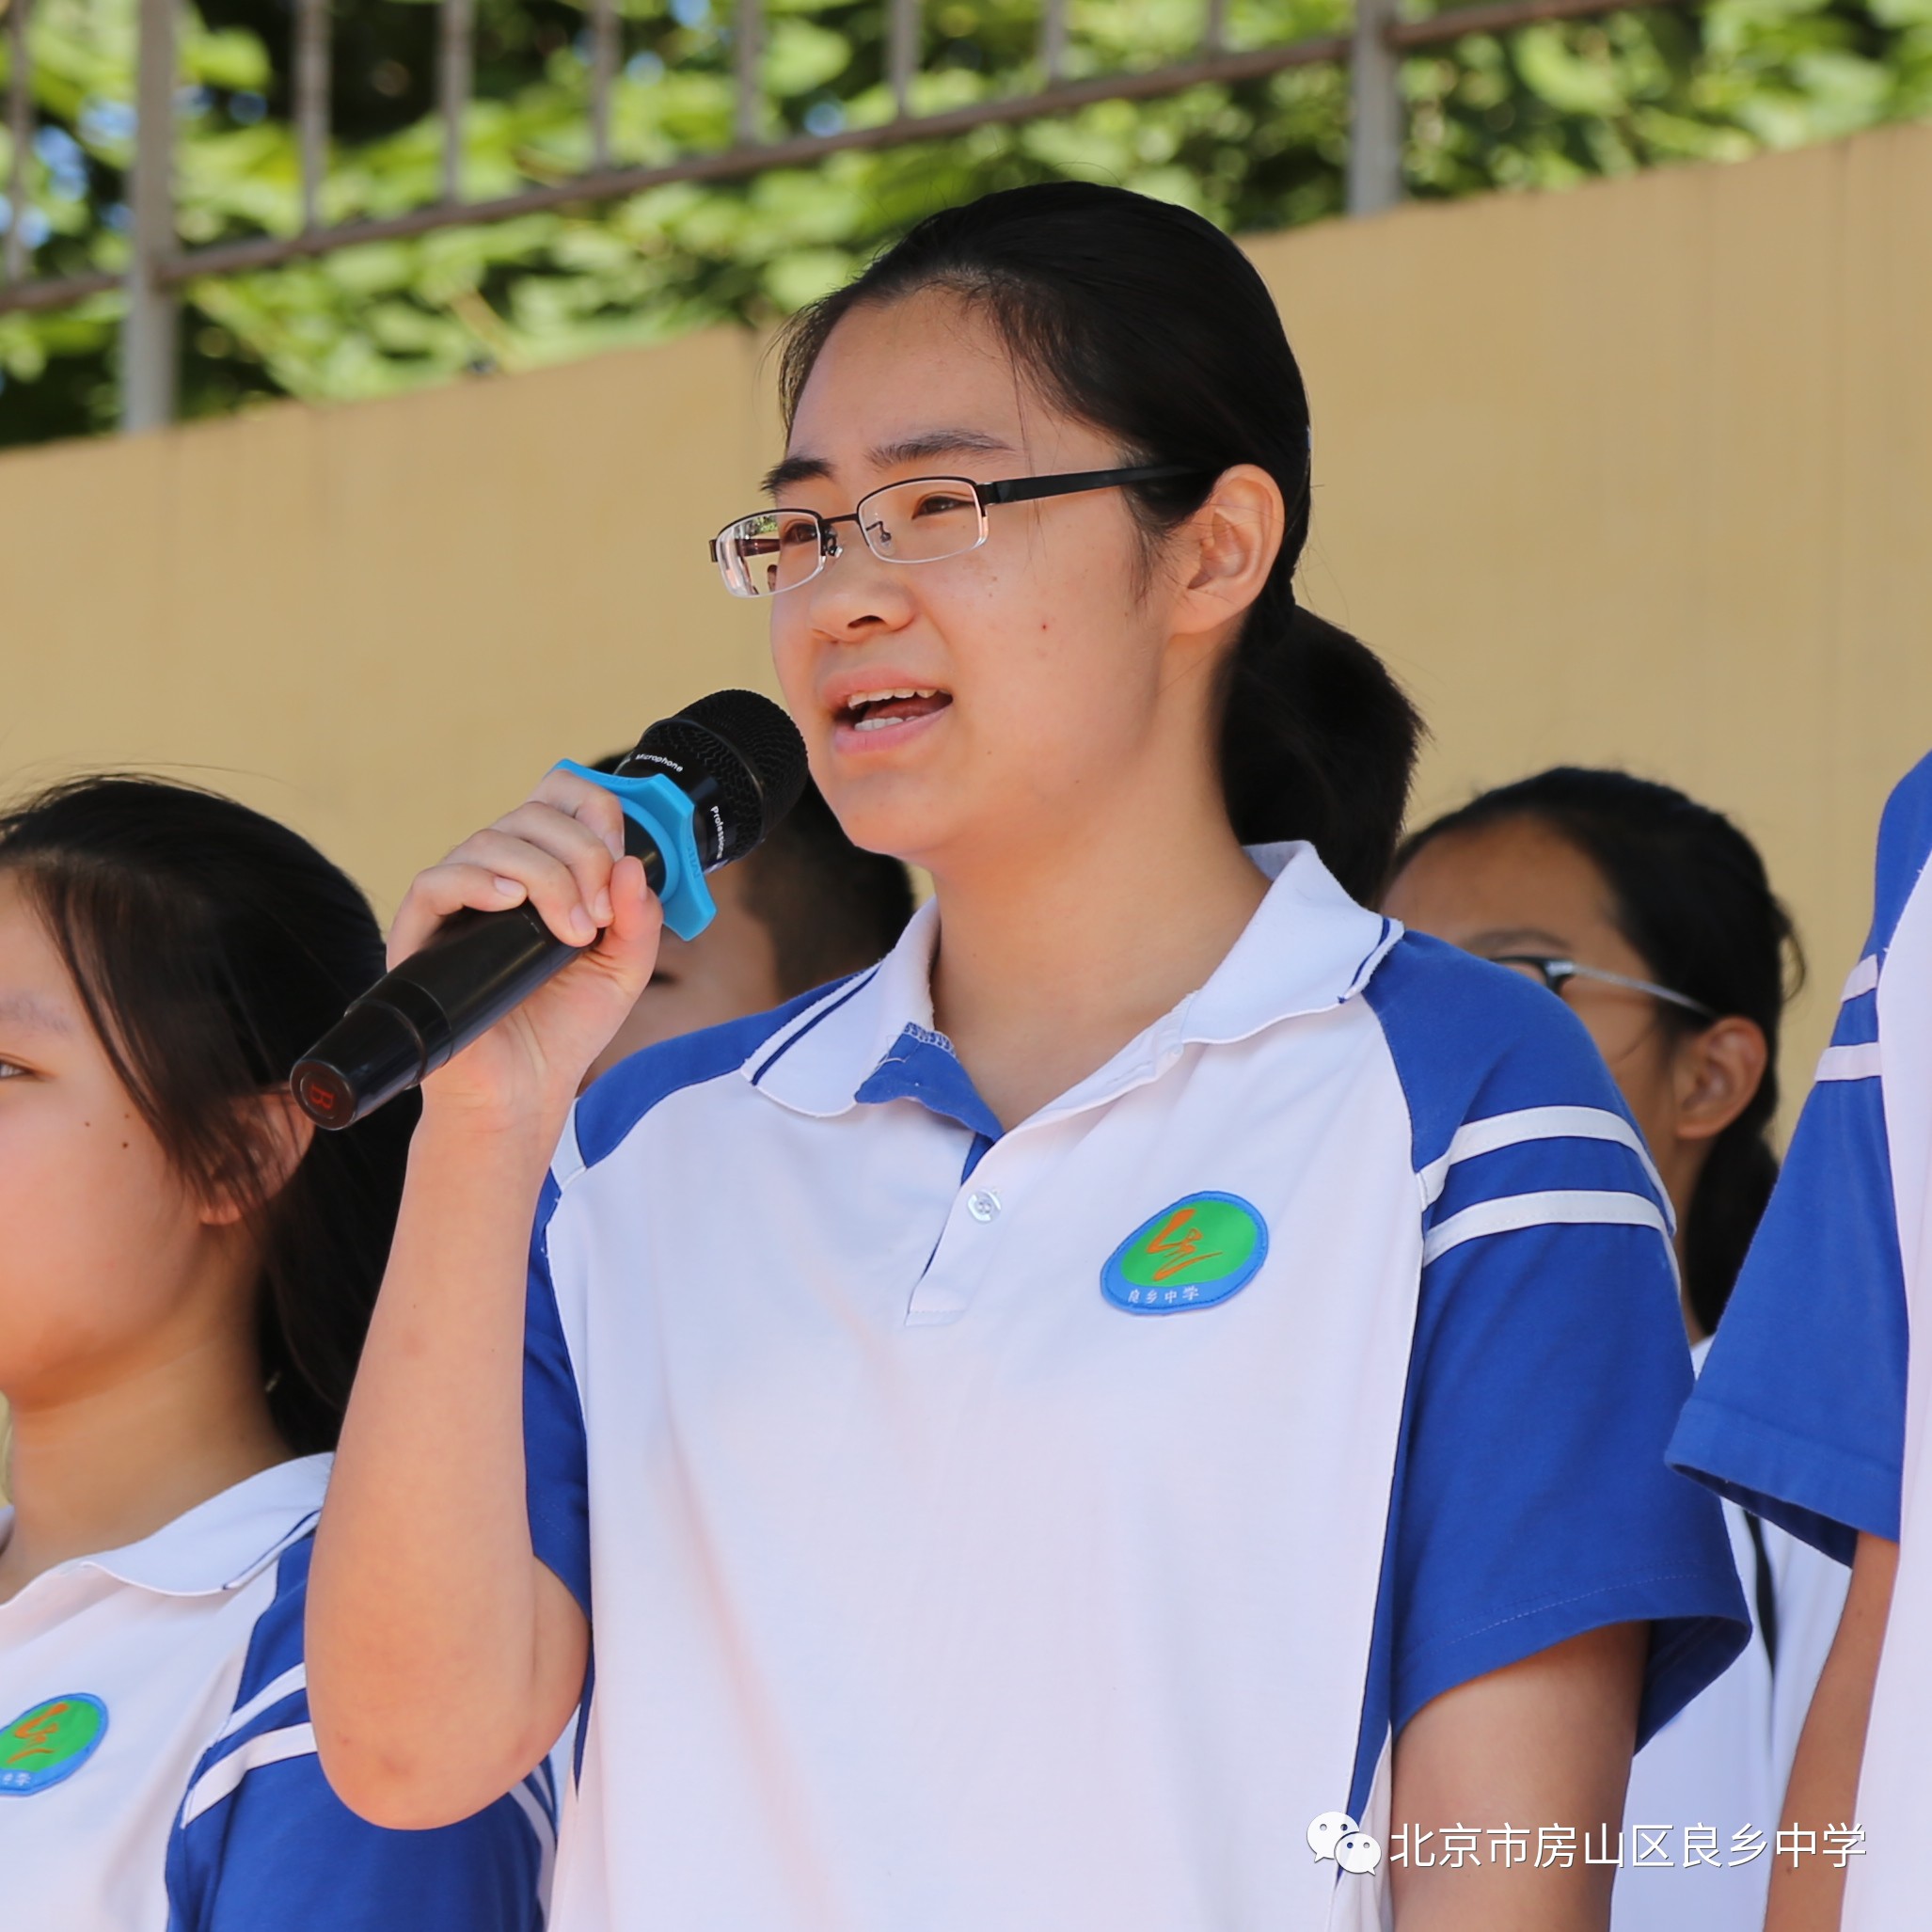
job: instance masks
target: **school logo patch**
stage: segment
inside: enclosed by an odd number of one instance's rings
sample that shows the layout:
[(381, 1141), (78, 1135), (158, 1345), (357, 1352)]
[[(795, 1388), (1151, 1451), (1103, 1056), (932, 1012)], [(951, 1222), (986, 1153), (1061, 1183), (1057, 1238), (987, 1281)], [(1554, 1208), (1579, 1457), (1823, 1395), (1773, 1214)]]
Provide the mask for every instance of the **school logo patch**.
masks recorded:
[(1267, 1257), (1268, 1236), (1264, 1218), (1250, 1202), (1230, 1194), (1205, 1192), (1187, 1196), (1151, 1216), (1115, 1251), (1101, 1271), (1101, 1290), (1107, 1300), (1126, 1311), (1140, 1314), (1171, 1314), (1214, 1306), (1233, 1296), (1256, 1275)]
[(86, 1693), (70, 1693), (37, 1703), (0, 1732), (0, 1795), (32, 1795), (63, 1782), (80, 1769), (98, 1749), (108, 1726), (107, 1707), (99, 1698)]

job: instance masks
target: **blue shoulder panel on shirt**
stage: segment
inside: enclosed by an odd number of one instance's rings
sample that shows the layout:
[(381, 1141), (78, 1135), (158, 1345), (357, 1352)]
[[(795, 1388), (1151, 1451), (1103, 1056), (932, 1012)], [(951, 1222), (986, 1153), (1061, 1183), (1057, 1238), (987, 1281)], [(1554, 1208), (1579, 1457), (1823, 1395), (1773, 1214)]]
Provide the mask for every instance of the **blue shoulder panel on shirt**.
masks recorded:
[(803, 1011), (847, 982), (830, 982), (772, 1009), (670, 1039), (630, 1055), (595, 1081), (578, 1101), (575, 1117), (578, 1150), (585, 1165), (594, 1165), (617, 1147), (643, 1116), (673, 1093), (736, 1070), (765, 1042)]
[(591, 1614), (591, 1579), (588, 1528), (588, 1435), (580, 1398), (548, 1269), (547, 1230), (561, 1193), (554, 1178), (546, 1175), (539, 1201), (528, 1274), (523, 1391), (527, 1506), (534, 1555), (565, 1583), (588, 1620)]
[(232, 1712), (220, 1735), (196, 1766), (168, 1844), (165, 1870), (169, 1932), (256, 1932), (271, 1924), (280, 1932), (373, 1932), (404, 1923), (414, 1932), (538, 1932), (555, 1839), (555, 1799), (546, 1766), (515, 1792), (458, 1825), (429, 1831), (387, 1831), (354, 1815), (330, 1790), (314, 1749), (303, 1664), (302, 1627), (312, 1541), (305, 1537), (279, 1558), (275, 1596), (253, 1631)]
[(1414, 1165), (1439, 1190), (1423, 1213), (1425, 1232), (1451, 1243), (1423, 1268), (1351, 1809), (1364, 1803), (1385, 1738), (1440, 1693), (1593, 1628), (1627, 1621), (1654, 1624), (1639, 1727), (1645, 1738), (1725, 1668), (1748, 1640), (1748, 1623), (1720, 1512), (1663, 1465), (1663, 1448), (1691, 1379), (1660, 1190), (1593, 1043), (1561, 1001), (1515, 974), (1411, 935), (1382, 964), (1367, 988), (1412, 1114)]

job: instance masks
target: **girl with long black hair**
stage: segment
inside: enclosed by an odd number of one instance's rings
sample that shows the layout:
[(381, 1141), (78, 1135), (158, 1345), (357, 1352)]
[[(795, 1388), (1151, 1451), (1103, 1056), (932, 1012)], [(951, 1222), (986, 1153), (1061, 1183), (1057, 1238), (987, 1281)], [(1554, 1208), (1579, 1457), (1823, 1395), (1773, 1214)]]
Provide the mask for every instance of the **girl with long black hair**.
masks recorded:
[[(1424, 827), (1403, 845), (1386, 911), (1541, 982), (1569, 1004), (1594, 1038), (1651, 1149), (1675, 1210), (1685, 1324), (1701, 1367), (1768, 1200), (1779, 1170), (1770, 1136), (1778, 1106), (1777, 1059), (1783, 1006), (1802, 970), (1795, 936), (1755, 846), (1729, 818), (1671, 787), (1618, 770), (1558, 768), (1489, 791)], [(1636, 1759), (1625, 1810), (1632, 1830), (1653, 1835), (1653, 1856), (1619, 1873), (1613, 1923), (1619, 1932), (1756, 1932), (1764, 1921), (1771, 1859), (1749, 1852), (1751, 1831), (1768, 1845), (1812, 1697), (1845, 1598), (1845, 1571), (1775, 1524), (1727, 1502), (1734, 1552), (1756, 1620), (1756, 1641)], [(1687, 1863), (1685, 1827), (1709, 1833), (1715, 1855)], [(1658, 1829), (1667, 1829), (1669, 1868), (1657, 1859)]]
[(0, 816), (0, 1389), (9, 1407), (8, 1509), (0, 1510), (0, 1867), (12, 1922), (89, 1932), (354, 1932), (406, 1923), (422, 1932), (531, 1932), (539, 1924), (552, 1799), (543, 1769), (462, 1823), (422, 1835), (383, 1830), (351, 1814), (324, 1782), (307, 1711), (301, 1623), (311, 1541), (338, 1430), (393, 1228), (414, 1106), (317, 1140), (286, 1094), (286, 1066), (380, 966), (380, 932), (351, 880), (292, 831), (228, 800), (173, 784), (110, 776), (60, 784)]
[[(1715, 1507), (1661, 1467), (1663, 1441), (1688, 1383), (1659, 1189), (1588, 1037), (1544, 993), (1365, 911), (1395, 849), (1417, 725), (1375, 657), (1294, 602), (1311, 480), (1307, 401), (1266, 287), (1233, 245), (1198, 217), (1120, 191), (1065, 184), (1006, 193), (932, 218), (792, 329), (782, 371), (787, 442), (768, 494), (712, 544), (726, 591), (768, 599), (775, 669), (826, 797), (856, 842), (926, 865), (936, 892), (881, 966), (769, 1014), (641, 1054), (573, 1103), (580, 1075), (649, 973), (657, 917), (604, 795), (563, 775), (417, 880), (390, 942), (406, 953), (454, 910), (533, 901), (585, 957), (429, 1083), (397, 1237), (321, 1533), (311, 1617), (318, 1735), (349, 1801), (393, 1824), (460, 1817), (534, 1765), (579, 1698), (585, 1713), (556, 1905), (564, 1927), (1288, 1928), (1381, 1922), (1415, 1928), (1601, 1925), (1608, 1888), (1583, 1838), (1616, 1825), (1631, 1748), (1722, 1667), (1743, 1639), (1741, 1603)], [(1500, 1859), (1449, 1855), (1443, 1833), (1513, 1828)], [(1525, 1820), (1552, 1828), (1544, 1857), (1514, 1857)]]

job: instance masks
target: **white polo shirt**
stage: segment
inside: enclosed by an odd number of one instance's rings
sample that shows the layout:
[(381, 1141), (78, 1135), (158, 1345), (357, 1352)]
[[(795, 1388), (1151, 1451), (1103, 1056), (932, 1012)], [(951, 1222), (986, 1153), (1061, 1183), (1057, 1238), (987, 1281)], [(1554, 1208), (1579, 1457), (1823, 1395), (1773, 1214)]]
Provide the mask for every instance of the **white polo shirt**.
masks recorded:
[(772, 1014), (646, 1051), (582, 1097), (541, 1204), (531, 1273), (525, 1419), (533, 1543), (593, 1620), (578, 1799), (561, 1851), (554, 1922), (568, 1932), (1187, 1932), (1377, 1924), (1387, 1882), (1312, 1857), (1307, 1823), (1338, 1809), (1386, 1837), (1390, 1734), (1440, 1691), (1598, 1624), (1656, 1619), (1643, 1722), (1652, 1730), (1731, 1660), (1746, 1629), (1717, 1505), (1662, 1467), (1662, 1447), (1689, 1381), (1660, 1189), (1588, 1036), (1547, 991), (1401, 928), (1349, 901), (1306, 846), (1258, 852), (1274, 886), (1210, 981), (1074, 1089), (1004, 1134), (934, 1023), (927, 982), (938, 908), (926, 908), (880, 968)]
[[(301, 1622), (309, 1558), (331, 1459), (317, 1455), (277, 1465), (210, 1499), (136, 1544), (57, 1565), (0, 1606), (0, 1893), (5, 1922), (89, 1932), (363, 1932), (406, 1924), (415, 1932), (534, 1932), (551, 1848), (554, 1801), (546, 1769), (477, 1817), (441, 1832), (384, 1832), (349, 1813), (324, 1782), (308, 1717)], [(11, 1511), (0, 1511), (0, 1547), (10, 1529)]]
[[(1750, 1525), (1743, 1509), (1727, 1499), (1722, 1505), (1739, 1578), (1757, 1623), (1752, 1640), (1724, 1673), (1653, 1737), (1633, 1761), (1624, 1811), (1624, 1864), (1616, 1877), (1610, 1932), (1762, 1932), (1782, 1799), (1804, 1719), (1837, 1628), (1849, 1577), (1845, 1567), (1772, 1523)], [(1711, 1345), (1708, 1338), (1692, 1348), (1693, 1365), (1702, 1364)]]
[(1872, 934), (1844, 990), (1838, 1021), (1795, 1132), (1789, 1156), (1698, 1386), (1671, 1446), (1674, 1464), (1846, 1562), (1861, 1530), (1901, 1543), (1898, 1571), (1870, 1722), (1856, 1819), (1822, 1822), (1862, 1828), (1862, 1838), (1795, 1843), (1786, 1856), (1844, 1863), (1847, 1870), (1845, 1932), (1885, 1932), (1922, 1922), (1932, 1883), (1932, 1842), (1924, 1829), (1932, 1785), (1924, 1739), (1932, 1716), (1932, 1371), (1922, 1357), (1908, 1365), (1908, 1341), (1932, 1295), (1932, 756), (1896, 787), (1880, 825)]

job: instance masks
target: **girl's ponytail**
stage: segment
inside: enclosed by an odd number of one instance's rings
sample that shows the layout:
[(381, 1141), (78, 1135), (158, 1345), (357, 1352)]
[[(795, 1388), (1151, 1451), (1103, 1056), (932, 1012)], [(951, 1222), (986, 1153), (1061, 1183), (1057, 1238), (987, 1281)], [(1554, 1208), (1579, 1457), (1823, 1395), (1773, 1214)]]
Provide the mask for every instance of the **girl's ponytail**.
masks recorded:
[(1294, 602), (1285, 581), (1257, 603), (1227, 669), (1221, 746), (1223, 782), (1230, 818), (1243, 845), (1303, 837), (1312, 842), (1336, 879), (1358, 900), (1373, 902), (1386, 880), (1406, 808), (1418, 721), (1413, 707), (1377, 656), (1354, 637)]

